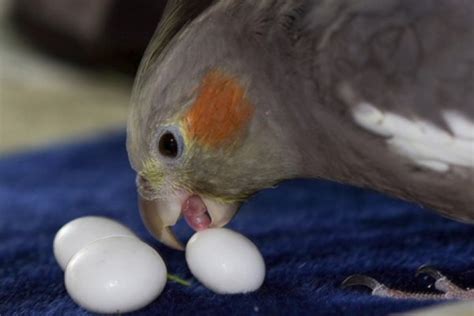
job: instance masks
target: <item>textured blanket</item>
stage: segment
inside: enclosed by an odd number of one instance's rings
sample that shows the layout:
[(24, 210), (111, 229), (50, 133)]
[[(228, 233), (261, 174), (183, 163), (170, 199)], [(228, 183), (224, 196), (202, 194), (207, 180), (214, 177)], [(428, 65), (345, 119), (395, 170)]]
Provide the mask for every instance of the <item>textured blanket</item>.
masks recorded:
[[(76, 145), (66, 145), (41, 151), (10, 156), (0, 159), (0, 315), (19, 314), (57, 315), (88, 314), (71, 300), (65, 290), (62, 271), (56, 263), (52, 253), (53, 238), (59, 228), (72, 219), (87, 215), (101, 215), (116, 219), (130, 227), (143, 239), (154, 246), (162, 255), (170, 272), (193, 282), (191, 287), (169, 282), (161, 296), (153, 303), (135, 314), (172, 315), (201, 315), (381, 315), (408, 310), (438, 302), (400, 301), (374, 297), (364, 288), (342, 289), (340, 284), (349, 274), (360, 273), (370, 275), (390, 286), (411, 291), (428, 291), (432, 280), (426, 277), (415, 277), (414, 273), (421, 264), (432, 264), (463, 286), (474, 285), (474, 227), (445, 219), (415, 205), (389, 198), (373, 192), (329, 182), (305, 180), (287, 182), (274, 189), (261, 192), (244, 205), (230, 227), (248, 236), (261, 249), (267, 265), (266, 281), (260, 290), (252, 294), (228, 296), (215, 295), (197, 282), (187, 269), (183, 253), (166, 248), (154, 241), (142, 225), (137, 209), (133, 173), (128, 164), (124, 142), (124, 135), (120, 134)], [(181, 239), (189, 238), (192, 233), (183, 222), (175, 230)]]

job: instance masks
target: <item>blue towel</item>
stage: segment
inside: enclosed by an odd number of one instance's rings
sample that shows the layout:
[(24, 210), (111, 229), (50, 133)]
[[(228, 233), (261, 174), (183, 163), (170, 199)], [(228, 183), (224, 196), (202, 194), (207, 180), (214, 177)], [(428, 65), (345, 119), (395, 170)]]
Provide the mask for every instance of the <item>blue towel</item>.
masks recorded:
[[(133, 172), (129, 167), (124, 144), (124, 135), (120, 134), (74, 145), (65, 145), (41, 151), (10, 156), (0, 160), (0, 315), (18, 314), (83, 315), (89, 314), (73, 302), (66, 292), (63, 281), (63, 273), (53, 257), (52, 246), (54, 235), (62, 225), (75, 218), (88, 215), (100, 215), (113, 218), (127, 225), (161, 253), (171, 273), (192, 281), (191, 287), (169, 282), (164, 291), (155, 302), (135, 314), (172, 315), (382, 315), (404, 311), (438, 302), (401, 301), (371, 296), (365, 288), (342, 289), (340, 284), (348, 276), (355, 273), (367, 274), (393, 287), (414, 291), (427, 291), (432, 280), (426, 277), (415, 277), (414, 272), (422, 263), (435, 265), (462, 286), (474, 285), (474, 227), (445, 219), (415, 205), (386, 197), (374, 192), (324, 181), (306, 180), (289, 181), (276, 188), (259, 193), (244, 205), (230, 227), (249, 237), (263, 253), (267, 266), (267, 273), (264, 285), (258, 292), (245, 295), (226, 296), (213, 294), (194, 279), (185, 265), (184, 253), (168, 249), (152, 239), (145, 229), (138, 214)], [(191, 232), (183, 222), (176, 227), (176, 234), (182, 239), (190, 238)]]

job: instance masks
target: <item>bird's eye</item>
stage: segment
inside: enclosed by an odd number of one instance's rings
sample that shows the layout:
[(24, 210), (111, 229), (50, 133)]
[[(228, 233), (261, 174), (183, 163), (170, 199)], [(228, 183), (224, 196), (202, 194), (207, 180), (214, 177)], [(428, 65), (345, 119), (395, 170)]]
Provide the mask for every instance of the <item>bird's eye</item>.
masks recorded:
[(169, 132), (166, 132), (161, 135), (159, 142), (159, 152), (164, 156), (171, 158), (176, 158), (178, 155), (178, 149), (179, 151), (178, 143), (173, 133)]
[(160, 127), (157, 131), (158, 136), (156, 145), (154, 146), (154, 150), (156, 150), (157, 154), (163, 158), (169, 163), (173, 160), (176, 160), (181, 157), (184, 151), (185, 147), (184, 139), (181, 134), (180, 128), (176, 126), (169, 125)]

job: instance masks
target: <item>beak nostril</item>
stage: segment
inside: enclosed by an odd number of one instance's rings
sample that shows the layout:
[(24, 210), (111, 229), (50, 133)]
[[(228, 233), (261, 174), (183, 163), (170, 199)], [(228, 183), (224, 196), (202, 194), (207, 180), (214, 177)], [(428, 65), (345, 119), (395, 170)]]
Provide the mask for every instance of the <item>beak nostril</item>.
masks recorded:
[(138, 193), (145, 199), (148, 200), (152, 200), (156, 197), (156, 193), (154, 189), (152, 187), (149, 181), (144, 177), (140, 175), (137, 175), (136, 180), (136, 185)]
[(136, 180), (137, 184), (142, 185), (148, 185), (149, 183), (147, 179), (146, 178), (139, 174), (138, 176), (137, 174)]

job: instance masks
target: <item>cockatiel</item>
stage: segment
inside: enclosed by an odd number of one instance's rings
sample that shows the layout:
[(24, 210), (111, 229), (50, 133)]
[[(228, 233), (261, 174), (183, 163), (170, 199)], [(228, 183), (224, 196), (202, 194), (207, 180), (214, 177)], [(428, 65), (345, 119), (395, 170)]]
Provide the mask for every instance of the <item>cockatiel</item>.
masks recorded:
[[(127, 146), (131, 164), (136, 173), (142, 219), (153, 235), (168, 246), (183, 249), (170, 229), (182, 215), (194, 230), (223, 226), (231, 220), (241, 203), (258, 191), (290, 178), (321, 178), (373, 189), (427, 206), (452, 219), (474, 223), (474, 4), (471, 0), (436, 1), (432, 0), (312, 0), (208, 1), (171, 1), (146, 52), (136, 79), (128, 125)], [(376, 287), (381, 284), (367, 277), (355, 275), (345, 283)], [(445, 296), (462, 297), (469, 293), (447, 282), (451, 289), (444, 288)], [(400, 292), (384, 288), (376, 294), (403, 297)], [(439, 271), (424, 267), (424, 272), (439, 276)]]

